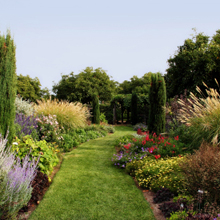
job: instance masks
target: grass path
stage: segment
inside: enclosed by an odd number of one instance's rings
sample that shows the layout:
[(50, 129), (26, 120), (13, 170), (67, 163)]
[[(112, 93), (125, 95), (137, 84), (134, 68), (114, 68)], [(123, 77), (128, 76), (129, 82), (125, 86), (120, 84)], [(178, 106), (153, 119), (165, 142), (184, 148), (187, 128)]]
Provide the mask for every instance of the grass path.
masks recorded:
[(63, 219), (74, 220), (88, 220), (92, 219), (103, 220), (153, 220), (155, 219), (153, 214), (141, 191), (135, 186), (133, 179), (123, 171), (113, 166), (110, 159), (114, 152), (114, 140), (118, 137), (123, 135), (132, 133), (131, 128), (119, 126), (121, 127), (116, 127), (116, 132), (113, 134), (106, 137), (90, 141), (81, 145), (76, 149), (71, 152), (66, 154), (60, 169), (53, 180), (53, 182), (39, 205), (29, 218), (31, 220), (59, 220)]

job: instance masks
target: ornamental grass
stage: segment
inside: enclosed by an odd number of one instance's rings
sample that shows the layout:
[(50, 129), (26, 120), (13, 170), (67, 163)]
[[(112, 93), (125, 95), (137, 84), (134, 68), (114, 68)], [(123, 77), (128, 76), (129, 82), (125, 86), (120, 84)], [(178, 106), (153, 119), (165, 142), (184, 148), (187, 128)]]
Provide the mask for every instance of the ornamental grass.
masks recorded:
[(73, 103), (70, 103), (66, 101), (59, 101), (56, 99), (54, 100), (38, 100), (38, 104), (35, 105), (35, 110), (37, 114), (42, 114), (46, 116), (51, 115), (55, 115), (57, 116), (57, 120), (60, 126), (64, 127), (66, 129), (70, 129), (74, 128), (85, 127), (87, 123), (87, 120), (90, 115), (89, 111), (87, 107), (81, 103), (77, 102)]
[[(207, 96), (206, 98), (199, 87), (197, 87), (197, 90), (202, 97), (198, 98), (192, 93), (190, 93), (190, 98), (193, 100), (189, 100), (193, 106), (186, 105), (183, 101), (179, 100), (180, 105), (181, 104), (182, 108), (178, 117), (180, 121), (193, 128), (192, 130), (192, 134), (194, 138), (194, 145), (196, 144), (198, 148), (203, 140), (210, 142), (214, 144), (220, 144), (220, 96), (216, 89), (208, 88), (205, 83)], [(217, 85), (219, 83), (216, 81)]]

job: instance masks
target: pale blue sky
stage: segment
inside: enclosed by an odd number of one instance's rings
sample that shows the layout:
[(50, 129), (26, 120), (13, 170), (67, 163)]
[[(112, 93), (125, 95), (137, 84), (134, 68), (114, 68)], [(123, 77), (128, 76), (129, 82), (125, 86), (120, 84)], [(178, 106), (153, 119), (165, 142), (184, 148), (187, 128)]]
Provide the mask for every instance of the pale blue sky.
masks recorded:
[(205, 1), (199, 0), (186, 0), (182, 1), (172, 0), (156, 0), (152, 1), (146, 0), (138, 0), (134, 1), (126, 0), (113, 0), (109, 1), (99, 0), (83, 0), (79, 1), (71, 0), (40, 0), (36, 1), (30, 0), (0, 0), (0, 33), (4, 35), (9, 28), (16, 44), (17, 74), (28, 75), (33, 78), (38, 77), (43, 87), (48, 87), (51, 91), (53, 82), (57, 83), (61, 78), (61, 74), (68, 74), (73, 71), (76, 75), (88, 66), (103, 68), (115, 80), (121, 82), (129, 79), (134, 75), (141, 77), (147, 72), (160, 72), (164, 75), (168, 66), (167, 61), (175, 52), (178, 46), (183, 45), (185, 39), (190, 38), (193, 33), (192, 28), (196, 28), (198, 33), (201, 32), (211, 37), (215, 34), (216, 30), (220, 29), (220, 0), (214, 0)]

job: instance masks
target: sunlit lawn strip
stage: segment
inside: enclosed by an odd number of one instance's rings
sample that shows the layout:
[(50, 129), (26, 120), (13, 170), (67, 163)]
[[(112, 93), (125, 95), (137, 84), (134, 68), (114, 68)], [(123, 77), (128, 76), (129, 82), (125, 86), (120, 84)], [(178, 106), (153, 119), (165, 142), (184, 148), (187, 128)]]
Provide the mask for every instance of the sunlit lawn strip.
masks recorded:
[(116, 133), (108, 136), (104, 138), (100, 138), (83, 144), (76, 149), (66, 155), (59, 171), (54, 179), (52, 184), (41, 202), (39, 206), (31, 216), (30, 219), (86, 219), (106, 219), (110, 220), (139, 219), (155, 219), (149, 205), (144, 198), (141, 191), (136, 187), (132, 178), (119, 169), (113, 166), (110, 159), (114, 150), (114, 140), (120, 136), (133, 133), (131, 128), (125, 127), (116, 127)]

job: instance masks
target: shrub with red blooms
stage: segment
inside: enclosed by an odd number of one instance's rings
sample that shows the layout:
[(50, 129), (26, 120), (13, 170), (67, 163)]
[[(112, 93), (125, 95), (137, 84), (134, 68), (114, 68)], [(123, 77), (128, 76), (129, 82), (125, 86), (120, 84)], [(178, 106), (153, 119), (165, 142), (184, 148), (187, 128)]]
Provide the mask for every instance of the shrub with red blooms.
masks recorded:
[[(138, 153), (139, 152), (147, 151), (149, 155), (155, 155), (153, 156), (157, 159), (161, 157), (173, 156), (177, 156), (183, 154), (188, 150), (186, 149), (184, 144), (179, 141), (179, 136), (175, 136), (174, 138), (166, 137), (159, 135), (157, 137), (156, 133), (149, 134), (148, 130), (143, 138), (133, 143), (134, 145), (130, 149), (131, 151), (134, 150)], [(141, 129), (140, 132), (138, 129), (139, 134), (141, 133)]]
[(180, 164), (184, 175), (186, 179), (186, 186), (187, 190), (191, 195), (195, 196), (198, 194), (198, 190), (201, 190), (204, 199), (207, 202), (220, 204), (220, 151), (219, 147), (203, 142), (199, 149), (192, 155), (187, 156), (187, 160)]

